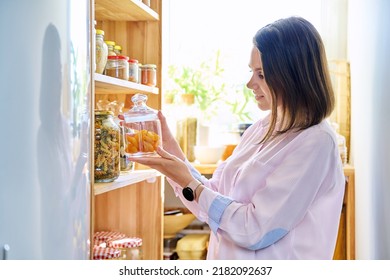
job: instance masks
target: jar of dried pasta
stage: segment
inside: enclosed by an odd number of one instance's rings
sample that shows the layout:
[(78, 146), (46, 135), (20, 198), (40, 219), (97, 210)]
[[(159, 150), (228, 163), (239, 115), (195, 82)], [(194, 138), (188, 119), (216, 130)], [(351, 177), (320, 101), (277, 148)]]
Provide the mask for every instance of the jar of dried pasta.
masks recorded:
[(95, 132), (94, 155), (94, 176), (95, 182), (111, 182), (118, 178), (120, 173), (120, 140), (121, 136), (120, 127), (115, 123), (112, 111), (98, 110), (95, 113)]

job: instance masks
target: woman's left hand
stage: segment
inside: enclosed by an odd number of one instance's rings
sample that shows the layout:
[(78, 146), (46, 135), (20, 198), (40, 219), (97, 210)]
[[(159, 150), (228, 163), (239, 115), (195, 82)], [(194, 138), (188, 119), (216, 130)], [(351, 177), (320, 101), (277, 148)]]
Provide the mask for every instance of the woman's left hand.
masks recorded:
[(157, 152), (159, 156), (153, 157), (129, 157), (130, 160), (150, 167), (160, 172), (177, 183), (183, 187), (189, 184), (194, 179), (189, 169), (185, 163), (177, 157), (169, 153), (162, 148), (157, 146)]

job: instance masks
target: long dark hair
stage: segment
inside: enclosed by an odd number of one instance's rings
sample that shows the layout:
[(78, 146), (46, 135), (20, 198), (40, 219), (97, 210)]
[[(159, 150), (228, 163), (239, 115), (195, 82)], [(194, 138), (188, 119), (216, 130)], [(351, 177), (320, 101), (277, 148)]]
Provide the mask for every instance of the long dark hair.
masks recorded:
[[(291, 17), (278, 20), (260, 29), (254, 37), (253, 42), (260, 52), (263, 65), (264, 76), (272, 96), (272, 110), (269, 129), (262, 141), (266, 141), (276, 135), (282, 134), (291, 130), (301, 130), (317, 124), (330, 115), (333, 110), (335, 101), (323, 42), (318, 32), (310, 22), (300, 17)], [(280, 99), (284, 113), (281, 117), (281, 126), (275, 131), (277, 119), (277, 103)]]

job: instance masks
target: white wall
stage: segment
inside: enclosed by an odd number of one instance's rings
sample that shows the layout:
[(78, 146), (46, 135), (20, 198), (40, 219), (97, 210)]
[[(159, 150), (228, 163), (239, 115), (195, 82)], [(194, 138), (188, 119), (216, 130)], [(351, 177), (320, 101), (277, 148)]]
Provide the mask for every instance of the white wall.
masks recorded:
[(351, 0), (349, 4), (349, 40), (348, 47), (351, 69), (352, 137), (352, 160), (355, 167), (356, 177), (356, 249), (357, 259), (390, 259), (390, 138), (389, 122), (390, 114), (390, 0)]

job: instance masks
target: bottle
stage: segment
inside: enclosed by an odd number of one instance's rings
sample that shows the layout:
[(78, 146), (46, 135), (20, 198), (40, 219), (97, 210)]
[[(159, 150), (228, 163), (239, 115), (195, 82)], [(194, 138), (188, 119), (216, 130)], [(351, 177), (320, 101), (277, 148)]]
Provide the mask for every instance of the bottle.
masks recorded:
[(114, 51), (116, 54), (117, 55), (121, 55), (122, 53), (122, 47), (119, 45), (115, 45), (114, 47)]
[(114, 121), (113, 114), (111, 111), (99, 110), (95, 110), (95, 134), (94, 157), (94, 176), (95, 182), (111, 182), (118, 178), (120, 174), (120, 138), (121, 138), (119, 126)]
[(157, 115), (157, 112), (146, 105), (147, 100), (147, 96), (143, 94), (135, 94), (131, 99), (134, 104), (132, 108), (128, 112), (124, 113), (125, 127), (125, 135), (123, 136), (125, 143), (125, 153), (130, 156), (151, 156), (156, 155), (156, 150), (158, 146), (161, 146), (161, 125)]
[(106, 65), (108, 52), (108, 48), (106, 43), (104, 41), (104, 31), (99, 29), (96, 29), (96, 73), (102, 74), (104, 71)]

